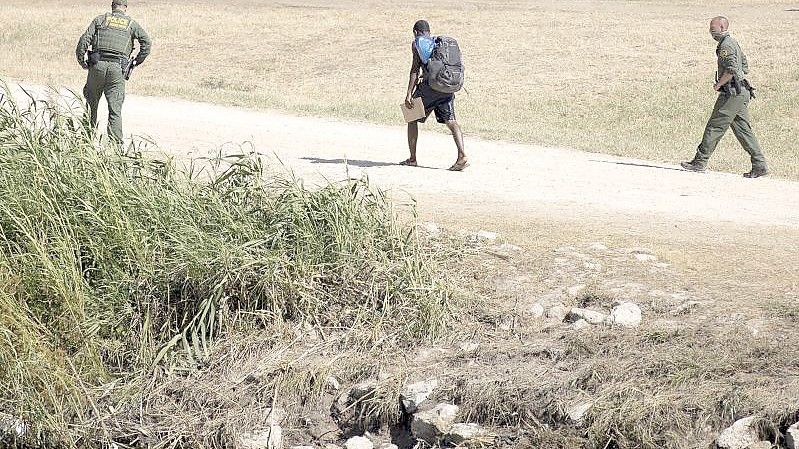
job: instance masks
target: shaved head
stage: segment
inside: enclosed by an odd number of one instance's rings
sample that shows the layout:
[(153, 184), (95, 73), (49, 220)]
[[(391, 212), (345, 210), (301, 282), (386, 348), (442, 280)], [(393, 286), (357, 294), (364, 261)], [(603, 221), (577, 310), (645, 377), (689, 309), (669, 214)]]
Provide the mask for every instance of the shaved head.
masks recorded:
[(729, 21), (726, 17), (722, 16), (718, 16), (711, 19), (710, 26), (710, 30), (718, 32), (724, 32), (728, 30), (729, 26)]

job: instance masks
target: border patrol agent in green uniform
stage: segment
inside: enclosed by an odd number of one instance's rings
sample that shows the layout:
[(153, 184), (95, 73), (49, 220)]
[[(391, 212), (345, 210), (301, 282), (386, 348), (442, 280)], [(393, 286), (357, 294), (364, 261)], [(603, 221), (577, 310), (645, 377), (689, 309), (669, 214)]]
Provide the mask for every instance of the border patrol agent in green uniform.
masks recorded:
[(108, 134), (116, 143), (121, 143), (123, 137), (121, 121), (121, 112), (125, 94), (125, 79), (123, 71), (133, 50), (134, 40), (139, 43), (139, 50), (133, 65), (140, 65), (150, 53), (151, 41), (144, 29), (126, 14), (128, 0), (112, 0), (112, 12), (101, 15), (95, 18), (78, 41), (76, 53), (79, 64), (88, 71), (87, 81), (83, 92), (89, 106), (92, 126), (97, 126), (97, 110), (101, 96), (105, 95), (109, 111)]
[(752, 167), (751, 171), (744, 173), (744, 177), (755, 178), (769, 174), (767, 164), (757, 139), (752, 129), (748, 106), (753, 94), (754, 90), (745, 78), (749, 70), (747, 58), (736, 41), (728, 33), (729, 21), (724, 17), (716, 17), (711, 20), (710, 31), (714, 39), (719, 42), (716, 51), (718, 62), (717, 80), (713, 88), (720, 93), (711, 116), (706, 126), (702, 140), (692, 161), (680, 163), (682, 167), (691, 171), (705, 171), (708, 160), (728, 128), (732, 128), (733, 132), (740, 143), (750, 156)]

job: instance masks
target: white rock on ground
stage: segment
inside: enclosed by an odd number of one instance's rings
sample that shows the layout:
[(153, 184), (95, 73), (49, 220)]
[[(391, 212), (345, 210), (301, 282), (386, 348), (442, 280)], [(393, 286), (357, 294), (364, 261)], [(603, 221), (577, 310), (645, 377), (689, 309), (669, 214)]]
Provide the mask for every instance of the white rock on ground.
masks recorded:
[(579, 321), (580, 319), (584, 320), (590, 324), (600, 324), (604, 322), (606, 315), (600, 312), (579, 308), (572, 308), (568, 315), (569, 320), (573, 322)]
[(406, 412), (411, 414), (416, 412), (421, 403), (428, 399), (428, 398), (438, 386), (438, 382), (435, 378), (430, 380), (422, 381), (407, 385), (402, 391), (400, 395), (400, 401)]
[(459, 409), (457, 406), (449, 404), (438, 404), (436, 407), (430, 410), (416, 413), (413, 417), (411, 424), (411, 432), (416, 439), (424, 441), (432, 445), (437, 443), (444, 435), (448, 433), (455, 421)]
[(340, 383), (336, 377), (331, 375), (331, 376), (326, 377), (325, 382), (326, 387), (331, 390), (336, 391), (340, 390), (341, 386)]
[(418, 228), (422, 230), (429, 235), (433, 237), (440, 235), (441, 231), (437, 223), (433, 222), (425, 222), (418, 225)]
[(788, 449), (799, 449), (799, 421), (791, 426), (789, 428), (786, 432), (785, 438), (785, 442)]
[(760, 440), (756, 426), (756, 417), (752, 416), (738, 420), (720, 434), (716, 441), (718, 448), (723, 449), (745, 449), (752, 444), (756, 443)]
[(483, 436), (487, 433), (480, 425), (472, 423), (455, 423), (452, 427), (445, 439), (450, 443), (459, 446), (463, 445), (468, 446), (475, 440)]
[(477, 239), (481, 241), (493, 241), (497, 239), (498, 235), (496, 232), (492, 232), (483, 230), (480, 230), (476, 235)]
[(398, 446), (392, 443), (384, 443), (379, 446), (379, 449), (399, 449)]
[(374, 444), (368, 438), (361, 436), (356, 436), (348, 439), (345, 443), (345, 449), (374, 449)]
[(545, 315), (546, 311), (543, 305), (539, 303), (536, 303), (531, 307), (530, 312), (535, 318), (541, 318)]
[(594, 404), (591, 402), (584, 402), (575, 405), (569, 409), (568, 409), (566, 413), (569, 420), (572, 424), (579, 426), (583, 424), (585, 416), (590, 410)]
[(5, 435), (12, 436), (16, 438), (21, 438), (28, 432), (28, 425), (22, 420), (10, 414), (0, 412), (0, 437)]
[(587, 321), (583, 319), (579, 319), (571, 325), (572, 329), (576, 331), (580, 331), (591, 327), (591, 324), (587, 322)]
[(642, 320), (642, 313), (640, 308), (636, 304), (629, 302), (625, 302), (617, 305), (613, 308), (610, 314), (607, 318), (607, 324), (614, 326), (631, 327), (636, 327), (640, 325)]
[(341, 447), (335, 444), (329, 443), (327, 444), (325, 444), (324, 449), (342, 449)]
[(240, 436), (239, 441), (239, 446), (243, 449), (283, 449), (282, 427), (275, 425), (271, 425), (269, 428), (252, 432), (248, 432)]
[(635, 253), (634, 257), (640, 262), (652, 262), (657, 261), (657, 256), (650, 254), (639, 253)]
[(557, 304), (549, 308), (547, 312), (547, 317), (551, 319), (555, 319), (561, 321), (567, 316), (569, 312), (567, 308), (561, 304)]

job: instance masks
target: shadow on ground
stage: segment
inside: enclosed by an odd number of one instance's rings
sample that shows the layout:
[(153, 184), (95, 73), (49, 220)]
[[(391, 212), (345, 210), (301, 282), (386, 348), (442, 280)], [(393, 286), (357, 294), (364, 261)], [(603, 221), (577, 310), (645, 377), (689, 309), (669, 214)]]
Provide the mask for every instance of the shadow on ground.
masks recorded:
[[(386, 162), (362, 160), (344, 159), (339, 158), (335, 159), (329, 159), (313, 157), (303, 157), (302, 160), (309, 161), (314, 164), (345, 164), (351, 166), (365, 168), (379, 167), (396, 166), (401, 166), (401, 164), (394, 162)], [(440, 168), (422, 166), (421, 165), (411, 168), (439, 169)]]

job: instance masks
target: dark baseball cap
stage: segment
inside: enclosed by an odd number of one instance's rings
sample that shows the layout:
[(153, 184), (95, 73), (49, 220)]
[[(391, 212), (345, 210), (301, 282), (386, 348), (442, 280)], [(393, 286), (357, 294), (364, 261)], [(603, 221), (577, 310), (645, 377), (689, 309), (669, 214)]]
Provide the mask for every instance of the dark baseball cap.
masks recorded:
[(128, 1), (126, 0), (112, 0), (112, 6), (123, 6), (127, 7), (128, 5)]
[(419, 20), (415, 22), (413, 29), (415, 31), (425, 32), (429, 32), (430, 28), (429, 23), (425, 20)]

